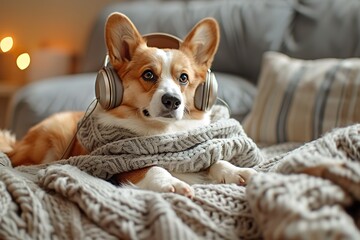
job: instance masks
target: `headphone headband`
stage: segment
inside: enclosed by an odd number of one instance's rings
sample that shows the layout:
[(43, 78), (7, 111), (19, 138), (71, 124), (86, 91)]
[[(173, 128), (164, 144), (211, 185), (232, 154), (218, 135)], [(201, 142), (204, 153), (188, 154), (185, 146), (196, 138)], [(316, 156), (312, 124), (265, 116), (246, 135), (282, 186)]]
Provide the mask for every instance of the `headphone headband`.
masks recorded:
[(146, 41), (148, 47), (155, 47), (165, 49), (163, 48), (175, 49), (179, 49), (182, 42), (182, 40), (170, 34), (162, 33), (149, 33), (151, 34), (146, 34), (142, 36)]

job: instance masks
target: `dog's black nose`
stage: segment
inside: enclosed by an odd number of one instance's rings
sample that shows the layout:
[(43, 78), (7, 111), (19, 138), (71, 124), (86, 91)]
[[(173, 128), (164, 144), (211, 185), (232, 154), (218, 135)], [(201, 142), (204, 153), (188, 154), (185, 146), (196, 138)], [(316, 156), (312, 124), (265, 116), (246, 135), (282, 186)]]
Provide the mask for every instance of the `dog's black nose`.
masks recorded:
[(175, 110), (180, 106), (181, 102), (181, 100), (176, 96), (175, 96), (168, 94), (164, 94), (161, 100), (163, 104), (167, 109), (171, 110)]

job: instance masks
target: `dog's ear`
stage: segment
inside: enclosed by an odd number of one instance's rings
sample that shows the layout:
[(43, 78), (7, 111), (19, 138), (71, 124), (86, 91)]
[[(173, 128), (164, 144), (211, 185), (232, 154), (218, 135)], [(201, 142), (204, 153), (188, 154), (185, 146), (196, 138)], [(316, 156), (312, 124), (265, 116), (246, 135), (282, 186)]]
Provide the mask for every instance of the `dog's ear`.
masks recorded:
[(218, 24), (216, 20), (212, 18), (205, 18), (195, 25), (194, 27), (188, 34), (185, 38), (183, 43), (181, 45), (180, 49), (186, 51), (186, 49), (190, 50), (193, 55), (196, 62), (201, 65), (205, 65), (206, 67), (210, 68), (212, 62), (215, 54), (218, 47), (220, 37)]
[(105, 25), (105, 38), (109, 56), (110, 60), (113, 65), (120, 64), (127, 62), (131, 60), (136, 49), (141, 43), (145, 43), (139, 32), (129, 18), (124, 15), (120, 13), (114, 13), (109, 16)]

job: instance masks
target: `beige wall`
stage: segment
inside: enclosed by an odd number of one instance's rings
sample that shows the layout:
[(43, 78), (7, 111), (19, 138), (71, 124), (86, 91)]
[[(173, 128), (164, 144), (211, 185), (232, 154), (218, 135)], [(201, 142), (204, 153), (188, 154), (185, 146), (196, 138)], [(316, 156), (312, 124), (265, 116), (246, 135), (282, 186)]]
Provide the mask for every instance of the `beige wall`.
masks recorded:
[(40, 47), (47, 46), (63, 49), (72, 54), (82, 54), (86, 43), (86, 39), (89, 33), (91, 27), (95, 20), (97, 13), (107, 4), (111, 2), (118, 2), (122, 0), (0, 0), (0, 39), (9, 35), (14, 38), (14, 47), (19, 51), (33, 51)]

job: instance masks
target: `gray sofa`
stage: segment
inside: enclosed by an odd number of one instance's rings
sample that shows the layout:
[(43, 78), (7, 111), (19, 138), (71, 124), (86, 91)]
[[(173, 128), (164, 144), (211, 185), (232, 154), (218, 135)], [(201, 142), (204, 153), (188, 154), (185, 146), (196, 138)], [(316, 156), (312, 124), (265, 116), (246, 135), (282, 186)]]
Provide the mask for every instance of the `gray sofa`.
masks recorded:
[(263, 53), (270, 50), (284, 53), (290, 56), (305, 59), (314, 59), (330, 57), (343, 58), (360, 56), (360, 5), (359, 0), (270, 0), (232, 0), (212, 1), (204, 0), (200, 1), (132, 1), (112, 4), (99, 11), (99, 15), (90, 34), (83, 59), (78, 74), (56, 77), (31, 84), (25, 87), (15, 95), (11, 112), (11, 119), (9, 127), (20, 139), (29, 128), (49, 115), (56, 112), (68, 110), (85, 110), (94, 97), (94, 83), (97, 70), (100, 68), (106, 51), (104, 46), (103, 29), (106, 18), (111, 12), (118, 11), (126, 14), (135, 24), (142, 34), (153, 32), (166, 32), (183, 38), (196, 22), (202, 18), (211, 16), (217, 19), (221, 27), (221, 41), (212, 69), (216, 74), (219, 85), (219, 96), (225, 100), (230, 106), (233, 117), (241, 121), (251, 109), (256, 92), (256, 87), (260, 71)]

